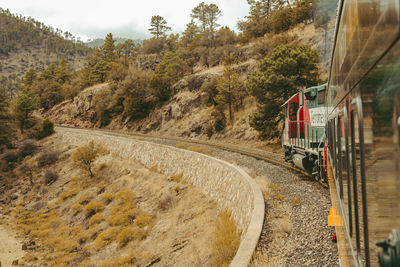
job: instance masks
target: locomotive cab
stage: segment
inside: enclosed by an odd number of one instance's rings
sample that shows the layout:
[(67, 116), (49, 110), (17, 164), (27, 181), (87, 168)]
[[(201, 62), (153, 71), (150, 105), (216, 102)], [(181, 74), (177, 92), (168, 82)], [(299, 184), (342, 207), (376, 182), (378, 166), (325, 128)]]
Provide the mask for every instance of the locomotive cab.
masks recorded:
[(325, 136), (324, 125), (325, 127), (325, 109), (324, 111), (326, 84), (323, 85), (307, 88), (297, 93), (287, 100), (282, 106), (284, 107), (285, 121), (282, 137), (282, 145), (285, 151), (285, 160), (306, 171), (312, 174), (318, 179), (324, 179), (323, 168), (319, 168), (323, 162), (322, 158), (323, 154), (323, 140)]

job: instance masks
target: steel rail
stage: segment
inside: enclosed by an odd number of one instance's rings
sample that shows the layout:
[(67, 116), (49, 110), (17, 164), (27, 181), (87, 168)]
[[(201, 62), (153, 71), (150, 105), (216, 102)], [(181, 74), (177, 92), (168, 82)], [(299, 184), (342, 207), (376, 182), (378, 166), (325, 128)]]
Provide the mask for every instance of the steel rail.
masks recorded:
[(147, 134), (137, 133), (128, 132), (120, 130), (114, 130), (94, 128), (86, 128), (66, 126), (60, 125), (56, 125), (56, 127), (65, 128), (79, 129), (94, 130), (105, 132), (112, 135), (122, 135), (127, 136), (138, 137), (146, 139), (152, 139), (167, 140), (187, 143), (190, 144), (194, 144), (203, 145), (220, 149), (244, 155), (268, 162), (268, 163), (285, 168), (308, 177), (313, 177), (312, 175), (305, 171), (297, 168), (283, 160), (283, 155), (277, 153), (266, 151), (244, 148), (240, 146), (234, 145), (225, 144), (221, 144), (210, 141), (192, 139), (176, 137), (168, 136), (151, 135)]

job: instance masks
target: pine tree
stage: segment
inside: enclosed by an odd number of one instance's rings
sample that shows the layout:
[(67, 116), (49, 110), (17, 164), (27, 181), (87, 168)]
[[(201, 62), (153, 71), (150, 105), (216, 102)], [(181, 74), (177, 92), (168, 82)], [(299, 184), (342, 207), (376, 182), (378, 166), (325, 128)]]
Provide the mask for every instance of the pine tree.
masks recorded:
[(194, 19), (196, 19), (201, 23), (202, 31), (205, 32), (207, 27), (207, 4), (206, 4), (203, 2), (202, 2), (192, 10), (191, 17)]
[(257, 102), (257, 112), (251, 115), (250, 126), (257, 130), (263, 138), (274, 136), (278, 134), (277, 124), (282, 119), (278, 116), (281, 109), (281, 104), (302, 87), (308, 87), (316, 85), (320, 82), (317, 64), (319, 61), (317, 52), (308, 47), (304, 46), (293, 47), (286, 45), (281, 45), (276, 48), (272, 55), (262, 60), (258, 71), (251, 76), (248, 82), (248, 88), (250, 92), (255, 98)]
[(192, 18), (191, 22), (186, 25), (186, 29), (183, 33), (183, 35), (181, 41), (182, 42), (184, 46), (189, 46), (192, 42), (198, 35), (200, 33), (200, 29), (199, 28), (196, 24), (194, 20)]
[(116, 55), (115, 46), (115, 41), (113, 38), (112, 32), (106, 35), (105, 42), (101, 48), (101, 53), (102, 51), (103, 57), (101, 58), (107, 62), (111, 62), (115, 60)]
[(211, 37), (211, 42), (213, 46), (214, 44), (215, 36), (215, 32), (216, 28), (220, 26), (217, 22), (217, 21), (221, 15), (221, 12), (217, 5), (213, 4), (209, 4), (206, 9), (207, 19), (208, 24)]
[(3, 146), (8, 146), (11, 142), (12, 133), (11, 120), (11, 115), (9, 111), (9, 101), (8, 99), (6, 90), (4, 88), (0, 88), (0, 152)]
[(14, 101), (13, 104), (13, 111), (15, 118), (19, 121), (21, 134), (22, 132), (23, 134), (25, 128), (30, 120), (31, 112), (39, 107), (39, 99), (38, 95), (34, 94), (29, 88), (24, 88), (18, 95)]
[(67, 64), (65, 60), (65, 57), (61, 57), (59, 64), (56, 70), (55, 71), (55, 79), (58, 83), (63, 84), (69, 79), (70, 75)]
[(30, 86), (31, 86), (33, 82), (37, 79), (37, 75), (34, 69), (32, 68), (30, 68), (26, 73), (24, 77), (24, 85), (25, 87)]
[(161, 16), (157, 15), (156, 16), (152, 16), (151, 21), (151, 28), (149, 28), (150, 33), (157, 39), (161, 37), (162, 36), (164, 36), (167, 31), (171, 30), (171, 27), (169, 27), (168, 28), (166, 20)]
[(203, 33), (208, 33), (209, 35), (209, 40), (211, 45), (214, 45), (215, 34), (216, 28), (220, 26), (217, 22), (217, 21), (221, 15), (221, 12), (217, 5), (213, 4), (206, 4), (203, 2), (197, 6), (193, 9), (191, 15), (192, 19), (196, 19), (200, 22)]
[(216, 102), (221, 105), (228, 105), (229, 115), (230, 121), (233, 122), (233, 106), (240, 101), (241, 91), (242, 87), (238, 76), (235, 72), (231, 67), (228, 61), (224, 70), (223, 75), (218, 81), (217, 87), (218, 93), (215, 98)]

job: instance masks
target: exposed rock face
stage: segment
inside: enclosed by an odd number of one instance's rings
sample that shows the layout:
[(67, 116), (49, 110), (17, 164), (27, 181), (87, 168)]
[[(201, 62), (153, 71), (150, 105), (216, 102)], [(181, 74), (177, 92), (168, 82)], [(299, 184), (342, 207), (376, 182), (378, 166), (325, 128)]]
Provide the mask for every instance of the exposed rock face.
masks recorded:
[(83, 91), (77, 96), (72, 100), (67, 100), (55, 106), (45, 114), (53, 121), (58, 124), (79, 127), (95, 127), (100, 126), (96, 119), (96, 115), (95, 110), (93, 104), (93, 99), (95, 95), (101, 91), (109, 90), (109, 87), (107, 83), (104, 83), (88, 88)]
[[(134, 121), (127, 117), (123, 122), (120, 117), (115, 117), (106, 128), (111, 129), (120, 129), (131, 130), (146, 133), (154, 133), (165, 135), (198, 138), (207, 138), (206, 129), (213, 125), (212, 113), (215, 108), (207, 101), (209, 97), (207, 93), (201, 89), (203, 83), (219, 77), (223, 74), (224, 66), (217, 66), (217, 67), (205, 70), (186, 76), (173, 85), (174, 95), (169, 101), (151, 111), (149, 115), (144, 119)], [(88, 88), (82, 92), (72, 100), (65, 101), (57, 105), (44, 115), (47, 116), (57, 124), (62, 125), (89, 128), (96, 127), (100, 127), (100, 123), (97, 118), (93, 101), (96, 94), (105, 90), (110, 90), (109, 84), (105, 83)], [(218, 138), (234, 138), (246, 140), (251, 140), (256, 138), (257, 134), (249, 125), (249, 116), (255, 109), (255, 105), (254, 101), (245, 101), (242, 109), (235, 112), (235, 119), (233, 123), (229, 123), (225, 131), (213, 135)], [(243, 77), (257, 68), (257, 64), (255, 60), (250, 60), (239, 64), (232, 67)], [(149, 62), (156, 59), (154, 55), (143, 55), (149, 58)], [(143, 59), (141, 68), (147, 68), (145, 65), (146, 60)]]
[(136, 59), (134, 63), (129, 67), (134, 68), (136, 68), (144, 70), (155, 70), (155, 69), (161, 58), (161, 55), (157, 54), (139, 54)]

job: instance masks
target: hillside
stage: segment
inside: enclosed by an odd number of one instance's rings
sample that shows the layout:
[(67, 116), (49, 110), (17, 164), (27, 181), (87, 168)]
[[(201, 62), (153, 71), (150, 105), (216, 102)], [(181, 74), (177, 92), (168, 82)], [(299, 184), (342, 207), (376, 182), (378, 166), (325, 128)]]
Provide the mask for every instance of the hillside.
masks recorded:
[[(215, 106), (210, 103), (210, 92), (218, 79), (223, 76), (225, 66), (221, 64), (211, 67), (197, 66), (192, 73), (184, 76), (172, 86), (175, 95), (166, 102), (152, 110), (145, 118), (132, 120), (126, 117), (116, 116), (111, 118), (107, 125), (103, 125), (100, 119), (101, 115), (96, 107), (98, 103), (96, 95), (107, 98), (115, 93), (115, 82), (109, 82), (91, 87), (85, 90), (73, 99), (64, 102), (56, 106), (44, 115), (59, 124), (82, 127), (103, 127), (111, 129), (120, 129), (145, 133), (194, 138), (209, 139), (208, 130), (215, 120), (216, 112)], [(246, 141), (247, 143), (252, 142), (256, 146), (261, 146), (265, 144), (259, 141), (257, 131), (250, 126), (249, 116), (257, 110), (257, 101), (247, 93), (243, 100), (242, 105), (235, 110), (232, 123), (228, 122), (224, 131), (212, 133), (212, 138), (228, 140), (234, 143)], [(236, 45), (235, 49), (241, 53), (241, 61), (232, 65), (232, 69), (244, 82), (258, 69), (259, 61), (268, 53), (271, 40), (269, 36), (244, 45)], [(324, 51), (324, 40), (323, 29), (315, 28), (313, 24), (300, 24), (287, 33), (276, 35), (275, 39), (285, 38), (293, 45), (309, 45), (318, 51), (322, 58)], [(143, 70), (156, 66), (159, 59), (156, 55), (144, 55), (136, 58), (131, 65), (132, 70), (139, 68)], [(322, 79), (327, 76), (328, 66), (328, 57), (327, 55), (319, 65)], [(328, 34), (328, 43), (333, 35), (333, 29)], [(228, 115), (225, 109), (226, 121)], [(278, 139), (271, 139), (273, 143)], [(331, 20), (330, 24), (335, 23)], [(326, 54), (331, 53), (327, 50)]]
[(72, 71), (83, 67), (87, 62), (88, 55), (92, 53), (90, 48), (78, 40), (68, 32), (63, 33), (62, 31), (45, 25), (41, 22), (35, 20), (31, 17), (27, 18), (20, 15), (10, 13), (9, 11), (0, 8), (0, 85), (11, 87), (9, 90), (17, 90), (17, 85), (28, 70), (32, 68), (38, 73), (51, 63), (60, 61), (61, 57), (64, 57)]
[[(221, 255), (212, 243), (219, 237), (217, 225), (220, 219), (219, 211), (216, 203), (195, 187), (186, 182), (184, 177), (177, 175), (169, 177), (157, 172), (157, 166), (148, 168), (133, 160), (124, 156), (123, 151), (116, 151), (99, 143), (93, 145), (104, 150), (92, 164), (93, 177), (89, 176), (88, 172), (74, 165), (77, 151), (88, 148), (88, 144), (82, 141), (75, 143), (68, 142), (68, 135), (60, 130), (54, 135), (38, 143), (29, 141), (31, 149), (29, 155), (14, 166), (0, 166), (0, 177), (4, 177), (0, 186), (0, 238), (14, 231), (17, 235), (5, 240), (22, 243), (22, 252), (12, 246), (6, 251), (0, 250), (1, 263), (7, 264), (17, 259), (21, 266), (120, 266), (124, 264), (131, 266), (144, 266), (152, 262), (157, 263), (161, 266), (214, 266)], [(24, 179), (30, 174), (33, 179)], [(12, 249), (16, 253), (8, 253)]]

